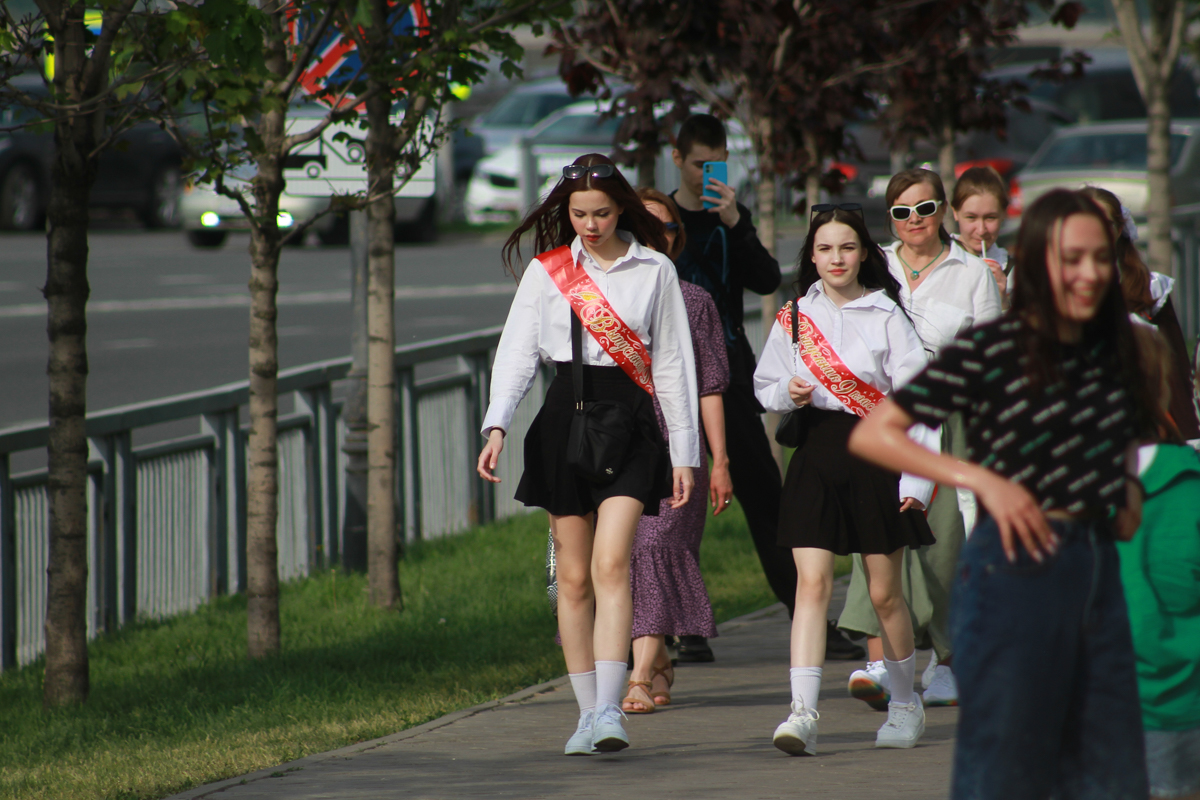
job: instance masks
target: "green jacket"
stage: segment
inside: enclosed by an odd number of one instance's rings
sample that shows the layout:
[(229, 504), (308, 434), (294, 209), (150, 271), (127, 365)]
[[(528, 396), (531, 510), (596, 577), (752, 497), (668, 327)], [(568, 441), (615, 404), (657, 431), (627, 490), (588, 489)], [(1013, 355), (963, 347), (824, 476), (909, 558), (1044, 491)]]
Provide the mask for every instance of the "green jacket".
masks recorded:
[(1155, 457), (1142, 476), (1146, 494), (1141, 527), (1131, 542), (1118, 543), (1122, 576), (1131, 622), (1144, 725), (1147, 730), (1178, 730), (1200, 727), (1200, 453), (1185, 445), (1158, 445)]

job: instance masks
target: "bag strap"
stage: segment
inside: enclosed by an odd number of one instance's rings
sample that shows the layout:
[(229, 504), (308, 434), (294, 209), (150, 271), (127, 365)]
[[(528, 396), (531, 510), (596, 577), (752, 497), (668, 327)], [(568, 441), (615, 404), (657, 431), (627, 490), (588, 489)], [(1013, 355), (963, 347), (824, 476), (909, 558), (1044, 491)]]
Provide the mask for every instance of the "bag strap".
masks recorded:
[(570, 311), (571, 321), (572, 349), (572, 375), (576, 412), (583, 411), (583, 374), (582, 351), (582, 323), (573, 309)]
[(798, 301), (799, 297), (797, 296), (792, 302), (791, 329), (791, 340), (794, 345), (798, 345), (798, 315), (797, 311), (798, 307)]

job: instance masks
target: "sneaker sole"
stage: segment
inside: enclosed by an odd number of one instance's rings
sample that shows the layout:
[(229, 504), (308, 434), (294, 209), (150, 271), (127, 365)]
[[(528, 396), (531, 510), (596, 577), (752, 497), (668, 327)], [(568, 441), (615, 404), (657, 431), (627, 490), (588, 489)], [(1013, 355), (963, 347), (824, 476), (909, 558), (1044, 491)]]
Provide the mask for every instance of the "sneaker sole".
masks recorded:
[(629, 742), (616, 737), (611, 737), (594, 742), (594, 747), (596, 751), (606, 753), (617, 752), (626, 748), (629, 746)]
[(849, 682), (849, 692), (852, 697), (864, 701), (873, 709), (877, 711), (887, 711), (890, 698), (890, 694), (884, 690), (881, 684), (868, 679), (854, 679)]
[(886, 740), (882, 741), (877, 738), (875, 747), (879, 749), (912, 749), (918, 744), (925, 731), (924, 725), (922, 725), (915, 738), (908, 740)]
[(796, 756), (811, 755), (815, 755), (815, 751), (811, 751), (800, 737), (788, 734), (782, 734), (774, 737), (773, 743), (776, 748), (790, 755)]
[(596, 751), (593, 749), (584, 750), (579, 748), (578, 750), (566, 750), (563, 755), (570, 756), (588, 756), (593, 755)]
[(951, 699), (929, 699), (923, 698), (923, 703), (924, 707), (951, 707), (958, 706), (958, 702), (957, 698)]

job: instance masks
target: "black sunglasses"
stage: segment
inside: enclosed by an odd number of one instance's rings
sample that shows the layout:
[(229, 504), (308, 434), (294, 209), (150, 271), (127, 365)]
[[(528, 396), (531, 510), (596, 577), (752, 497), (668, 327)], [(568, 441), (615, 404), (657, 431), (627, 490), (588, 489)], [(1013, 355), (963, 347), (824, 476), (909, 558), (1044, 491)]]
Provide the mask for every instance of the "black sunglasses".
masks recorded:
[(677, 231), (680, 227), (679, 223), (675, 222), (668, 222), (664, 224), (667, 231)]
[(568, 179), (574, 180), (582, 178), (589, 173), (592, 177), (599, 178), (605, 178), (612, 177), (615, 172), (615, 167), (610, 164), (596, 164), (591, 166), (572, 164), (563, 167), (563, 176)]
[(845, 203), (841, 204), (817, 204), (812, 206), (810, 216), (810, 220), (818, 214), (840, 210), (848, 212), (856, 213), (865, 220), (861, 204), (855, 203)]

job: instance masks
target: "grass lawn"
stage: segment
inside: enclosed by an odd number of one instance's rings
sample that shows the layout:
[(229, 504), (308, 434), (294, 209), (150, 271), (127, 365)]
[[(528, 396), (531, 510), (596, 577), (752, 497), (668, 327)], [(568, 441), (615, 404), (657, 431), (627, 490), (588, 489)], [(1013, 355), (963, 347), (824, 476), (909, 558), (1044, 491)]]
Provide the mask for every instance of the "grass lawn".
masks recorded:
[[(405, 612), (387, 614), (368, 607), (365, 578), (330, 571), (284, 586), (282, 594), (283, 650), (279, 656), (260, 662), (247, 661), (245, 598), (221, 598), (184, 617), (124, 629), (91, 644), (91, 696), (86, 706), (45, 712), (41, 705), (41, 663), (0, 676), (0, 798), (158, 798), (198, 785), (398, 731), (566, 673), (544, 589), (545, 517), (536, 514), (411, 547), (400, 567)], [(701, 561), (718, 622), (763, 607), (774, 601), (763, 578), (740, 510), (735, 506), (708, 524)]]

